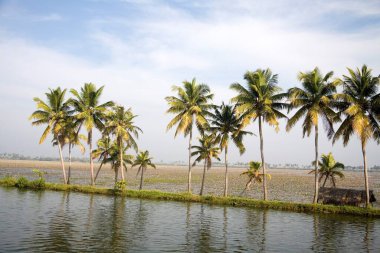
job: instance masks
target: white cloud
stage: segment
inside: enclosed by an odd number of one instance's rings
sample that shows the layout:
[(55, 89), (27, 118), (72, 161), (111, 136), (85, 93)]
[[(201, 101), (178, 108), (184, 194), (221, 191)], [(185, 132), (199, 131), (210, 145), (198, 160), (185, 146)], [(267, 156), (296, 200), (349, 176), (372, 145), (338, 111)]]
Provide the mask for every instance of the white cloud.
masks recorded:
[[(59, 85), (68, 88), (78, 88), (85, 82), (93, 82), (99, 85), (105, 84), (104, 100), (111, 99), (132, 108), (139, 116), (136, 121), (145, 130), (140, 140), (141, 148), (151, 150), (152, 155), (159, 160), (186, 160), (186, 141), (181, 137), (173, 139), (174, 132), (165, 133), (166, 125), (171, 116), (164, 113), (167, 108), (164, 97), (171, 94), (170, 86), (197, 76), (197, 81), (209, 84), (216, 97), (215, 102), (228, 101), (233, 94), (228, 88), (232, 82), (243, 82), (242, 77), (246, 70), (270, 67), (274, 73), (279, 73), (280, 85), (285, 88), (295, 85), (297, 72), (308, 70), (318, 66), (325, 72), (333, 70), (339, 75), (345, 72), (345, 66), (354, 67), (367, 63), (376, 73), (380, 73), (380, 35), (371, 28), (350, 34), (308, 29), (293, 25), (294, 17), (281, 19), (275, 15), (284, 12), (285, 1), (278, 7), (273, 4), (265, 7), (265, 12), (275, 8), (273, 18), (256, 17), (250, 14), (261, 6), (257, 4), (249, 9), (251, 1), (241, 1), (231, 11), (225, 7), (231, 5), (208, 3), (208, 14), (199, 18), (167, 5), (146, 6), (146, 12), (153, 15), (148, 18), (133, 21), (120, 17), (90, 20), (88, 34), (90, 40), (109, 55), (109, 61), (95, 63), (81, 57), (39, 46), (33, 41), (11, 37), (9, 33), (4, 32), (0, 35), (0, 87), (4, 91), (0, 96), (0, 107), (5, 108), (5, 114), (18, 123), (4, 122), (0, 136), (0, 152), (12, 149), (17, 153), (18, 147), (12, 141), (22, 133), (26, 149), (40, 155), (51, 151), (50, 144), (37, 146), (38, 138), (42, 129), (32, 128), (26, 118), (34, 108), (32, 96), (42, 96), (48, 87)], [(265, 147), (269, 163), (290, 162), (309, 163), (313, 156), (313, 147), (312, 138), (302, 139), (301, 131), (298, 127), (288, 134), (283, 129), (276, 135), (273, 129), (265, 127)], [(354, 137), (352, 143), (344, 150), (339, 143), (332, 147), (325, 137), (321, 137), (321, 153), (333, 150), (338, 158), (346, 163), (361, 164), (360, 151)], [(247, 141), (247, 152), (240, 159), (236, 150), (231, 153), (231, 161), (259, 159), (258, 138), (250, 137)], [(368, 149), (370, 164), (380, 163), (376, 151), (379, 147), (372, 143)], [(106, 28), (116, 20), (121, 29), (114, 31)], [(327, 11), (336, 7), (328, 6), (318, 11)], [(257, 133), (255, 124), (249, 128)], [(19, 116), (12, 115), (15, 110)]]

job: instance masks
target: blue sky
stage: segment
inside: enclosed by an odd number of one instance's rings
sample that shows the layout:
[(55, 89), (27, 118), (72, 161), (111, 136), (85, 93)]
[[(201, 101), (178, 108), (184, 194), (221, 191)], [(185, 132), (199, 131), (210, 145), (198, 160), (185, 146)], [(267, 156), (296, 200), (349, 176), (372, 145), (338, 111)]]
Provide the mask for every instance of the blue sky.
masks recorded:
[[(38, 140), (43, 128), (32, 128), (27, 118), (34, 109), (32, 98), (36, 96), (42, 97), (49, 87), (79, 88), (85, 81), (106, 86), (103, 100), (111, 99), (133, 109), (138, 116), (137, 122), (144, 132), (139, 141), (141, 149), (149, 149), (156, 159), (165, 161), (186, 160), (186, 140), (181, 137), (173, 139), (173, 132), (165, 132), (166, 125), (172, 116), (164, 114), (167, 107), (164, 97), (171, 94), (170, 86), (196, 77), (199, 82), (207, 83), (215, 94), (215, 102), (228, 101), (235, 94), (227, 88), (234, 82), (243, 82), (242, 76), (248, 70), (270, 67), (274, 73), (279, 73), (279, 84), (284, 90), (299, 84), (296, 78), (298, 72), (310, 70), (317, 65), (324, 72), (333, 70), (338, 78), (346, 72), (346, 67), (360, 67), (365, 62), (376, 75), (380, 74), (380, 1), (185, 1), (115, 0), (111, 1), (93, 0), (71, 1), (18, 1), (2, 0), (0, 4), (0, 85), (0, 106), (2, 113), (0, 137), (0, 152), (16, 152), (28, 155), (56, 155), (56, 150), (52, 149), (48, 141), (42, 145), (38, 145)], [(313, 158), (313, 138), (302, 139), (300, 126), (286, 134), (283, 121), (280, 132), (276, 134), (272, 128), (265, 127), (265, 147), (269, 163), (299, 163), (308, 164)], [(361, 164), (360, 145), (354, 136), (346, 149), (339, 143), (332, 146), (322, 134), (321, 141), (321, 153), (332, 151), (338, 159), (348, 164)], [(231, 161), (259, 160), (259, 138), (251, 137), (246, 139), (247, 151), (241, 158), (234, 149), (231, 155)], [(371, 142), (368, 147), (369, 165), (380, 164), (379, 146)], [(254, 123), (249, 129), (257, 133), (257, 127)]]

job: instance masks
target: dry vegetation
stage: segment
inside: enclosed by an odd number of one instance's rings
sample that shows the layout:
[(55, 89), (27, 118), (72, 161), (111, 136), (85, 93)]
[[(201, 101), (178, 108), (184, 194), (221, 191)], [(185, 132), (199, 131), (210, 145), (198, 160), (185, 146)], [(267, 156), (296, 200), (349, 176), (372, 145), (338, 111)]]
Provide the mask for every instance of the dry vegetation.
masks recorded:
[[(274, 200), (309, 203), (312, 201), (313, 189), (313, 175), (309, 175), (306, 170), (274, 169), (268, 171), (272, 176), (272, 180), (268, 182), (269, 199)], [(144, 189), (151, 190), (159, 190), (167, 192), (184, 192), (187, 188), (187, 166), (159, 165), (156, 170), (149, 168), (145, 174)], [(31, 178), (35, 177), (31, 169), (37, 168), (47, 171), (46, 180), (49, 182), (62, 182), (62, 176), (59, 162), (21, 161), (0, 160), (0, 177), (7, 175), (24, 176)], [(224, 168), (213, 168), (207, 172), (206, 179), (205, 193), (212, 195), (222, 195), (224, 182)], [(363, 173), (359, 172), (345, 171), (345, 180), (338, 180), (337, 186), (341, 188), (345, 188), (364, 189), (364, 184)], [(230, 168), (230, 195), (239, 195), (244, 188), (247, 179), (239, 174), (246, 169), (240, 168)], [(73, 169), (71, 182), (75, 184), (87, 184), (90, 182), (88, 164), (84, 163), (76, 162), (73, 165)], [(96, 184), (100, 186), (113, 187), (114, 173), (107, 165), (103, 167)], [(370, 187), (379, 201), (374, 205), (380, 208), (380, 172), (369, 172)], [(136, 176), (137, 169), (132, 169), (128, 168), (127, 177), (127, 187), (130, 189), (138, 189), (139, 180)], [(199, 193), (202, 170), (200, 167), (193, 167), (193, 192), (197, 194)], [(254, 185), (251, 190), (243, 197), (262, 199), (262, 185)], [(96, 170), (100, 164), (95, 164)]]

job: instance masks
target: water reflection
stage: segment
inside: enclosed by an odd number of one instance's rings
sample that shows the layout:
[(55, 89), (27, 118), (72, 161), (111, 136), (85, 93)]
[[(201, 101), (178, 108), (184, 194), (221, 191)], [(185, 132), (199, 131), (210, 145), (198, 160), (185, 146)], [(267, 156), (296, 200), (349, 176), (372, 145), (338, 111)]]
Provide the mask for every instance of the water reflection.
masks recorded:
[[(213, 206), (201, 204), (154, 201), (72, 193), (48, 192), (23, 192), (0, 188), (0, 199), (13, 200), (0, 208), (0, 249), (7, 251), (60, 252), (149, 252), (153, 251), (180, 252), (315, 252), (347, 251), (364, 252), (380, 252), (380, 220), (360, 218), (347, 216), (313, 215), (265, 210)], [(27, 223), (19, 217), (24, 217)]]

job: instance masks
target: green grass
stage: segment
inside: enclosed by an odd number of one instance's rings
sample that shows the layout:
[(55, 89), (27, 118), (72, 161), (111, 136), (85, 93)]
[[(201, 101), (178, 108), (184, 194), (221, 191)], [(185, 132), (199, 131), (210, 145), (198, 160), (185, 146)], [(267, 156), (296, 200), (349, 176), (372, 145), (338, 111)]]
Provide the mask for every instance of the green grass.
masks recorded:
[[(316, 204), (295, 203), (276, 201), (267, 201), (237, 197), (223, 197), (208, 195), (202, 196), (186, 193), (173, 193), (154, 190), (137, 190), (115, 191), (114, 189), (80, 185), (69, 185), (49, 183), (45, 183), (44, 186), (38, 185), (32, 181), (22, 179), (22, 187), (27, 189), (40, 190), (69, 191), (95, 194), (112, 195), (127, 196), (125, 197), (159, 200), (164, 200), (201, 203), (230, 206), (278, 210), (311, 213), (320, 213), (343, 214), (380, 218), (380, 209), (355, 207), (351, 206), (339, 206)], [(17, 187), (19, 180), (10, 176), (0, 179), (0, 185), (7, 187)]]

